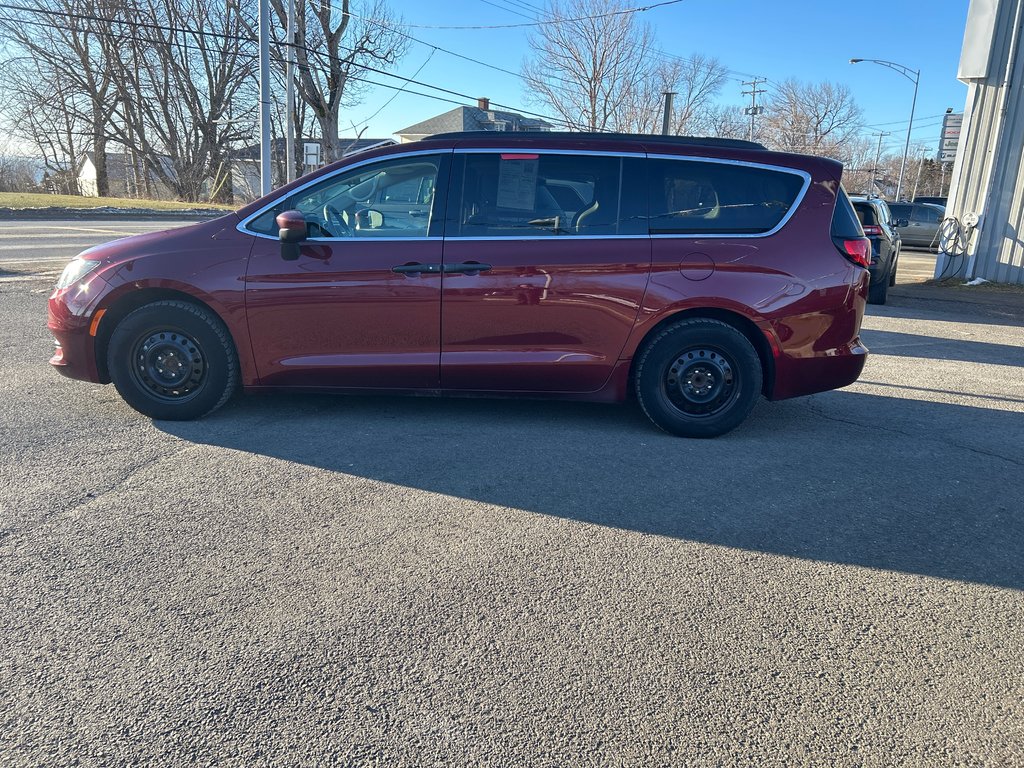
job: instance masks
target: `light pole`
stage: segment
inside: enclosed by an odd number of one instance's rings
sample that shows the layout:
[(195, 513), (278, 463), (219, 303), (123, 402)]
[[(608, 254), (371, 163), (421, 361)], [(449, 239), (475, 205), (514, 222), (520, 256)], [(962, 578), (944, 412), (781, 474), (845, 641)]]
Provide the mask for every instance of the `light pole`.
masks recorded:
[(906, 77), (914, 83), (914, 89), (910, 119), (908, 127), (896, 194), (896, 202), (900, 200), (908, 156), (911, 133), (913, 122), (919, 83), (920, 70), (913, 70), (906, 66), (885, 60), (852, 58), (849, 63), (854, 64), (866, 61), (884, 66), (894, 70)]

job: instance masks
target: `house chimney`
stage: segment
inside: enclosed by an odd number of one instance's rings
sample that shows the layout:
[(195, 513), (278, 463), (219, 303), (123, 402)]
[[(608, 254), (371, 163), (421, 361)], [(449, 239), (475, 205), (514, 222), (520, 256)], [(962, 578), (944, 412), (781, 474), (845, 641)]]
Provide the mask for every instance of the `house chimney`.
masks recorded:
[(489, 98), (482, 97), (478, 99), (478, 108), (484, 111), (489, 111)]

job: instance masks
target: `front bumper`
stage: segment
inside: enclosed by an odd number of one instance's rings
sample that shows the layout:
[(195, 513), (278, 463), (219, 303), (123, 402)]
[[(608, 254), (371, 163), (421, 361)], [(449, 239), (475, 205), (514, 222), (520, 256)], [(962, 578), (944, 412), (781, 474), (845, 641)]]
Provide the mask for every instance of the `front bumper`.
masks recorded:
[(96, 343), (97, 322), (96, 308), (108, 285), (99, 275), (88, 279), (64, 289), (55, 289), (48, 299), (48, 319), (47, 326), (56, 341), (56, 349), (49, 362), (59, 373), (70, 378), (102, 384), (96, 362)]

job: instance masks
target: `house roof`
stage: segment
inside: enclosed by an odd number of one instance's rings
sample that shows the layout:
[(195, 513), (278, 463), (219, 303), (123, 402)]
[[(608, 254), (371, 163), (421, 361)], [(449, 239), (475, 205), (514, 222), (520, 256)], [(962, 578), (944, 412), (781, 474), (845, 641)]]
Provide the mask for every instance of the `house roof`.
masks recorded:
[(461, 106), (396, 132), (399, 136), (429, 136), (442, 133), (473, 131), (488, 131), (503, 130), (495, 124), (502, 121), (512, 126), (504, 130), (522, 131), (550, 129), (551, 125), (543, 120), (524, 116), (518, 113), (493, 110), (484, 110), (477, 107)]

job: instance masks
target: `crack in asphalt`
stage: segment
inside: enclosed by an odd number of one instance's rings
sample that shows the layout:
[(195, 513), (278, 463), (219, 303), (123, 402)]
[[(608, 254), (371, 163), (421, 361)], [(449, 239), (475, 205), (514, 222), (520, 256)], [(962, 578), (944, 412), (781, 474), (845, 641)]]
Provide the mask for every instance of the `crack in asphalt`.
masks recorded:
[[(909, 432), (875, 423), (868, 424), (827, 414), (814, 407), (809, 401), (805, 406), (808, 411), (826, 420), (855, 426), (868, 431), (883, 431), (911, 438), (916, 437)], [(943, 442), (943, 445), (964, 450), (979, 455), (999, 459), (1019, 467), (1024, 467), (1024, 461), (997, 453), (984, 450), (973, 446), (951, 442)], [(939, 441), (930, 438), (934, 443)]]
[(104, 498), (117, 491), (126, 483), (138, 474), (152, 466), (166, 460), (171, 459), (196, 446), (191, 443), (187, 443), (169, 454), (153, 457), (129, 469), (120, 477), (97, 492), (90, 492), (73, 500), (63, 507), (49, 514), (44, 515), (28, 525), (23, 527), (13, 527), (0, 530), (0, 547), (5, 546), (12, 537), (19, 535), (27, 535), (63, 517), (73, 513), (82, 507)]

